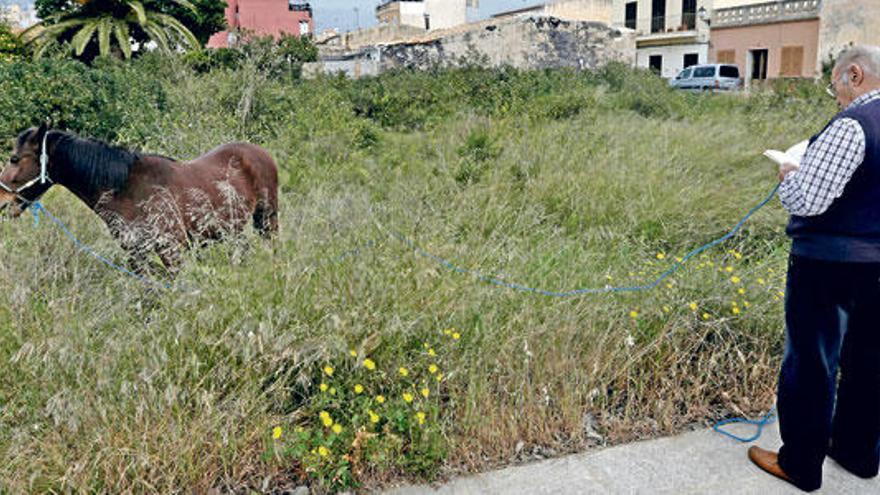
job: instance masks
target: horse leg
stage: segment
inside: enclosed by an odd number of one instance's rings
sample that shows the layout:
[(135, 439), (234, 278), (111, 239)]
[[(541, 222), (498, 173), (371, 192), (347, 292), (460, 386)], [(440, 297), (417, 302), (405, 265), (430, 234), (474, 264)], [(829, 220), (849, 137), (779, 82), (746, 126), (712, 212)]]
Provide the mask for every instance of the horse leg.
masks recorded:
[(267, 201), (258, 203), (254, 211), (253, 216), (254, 227), (262, 237), (269, 239), (278, 233), (277, 204), (277, 199), (273, 197)]

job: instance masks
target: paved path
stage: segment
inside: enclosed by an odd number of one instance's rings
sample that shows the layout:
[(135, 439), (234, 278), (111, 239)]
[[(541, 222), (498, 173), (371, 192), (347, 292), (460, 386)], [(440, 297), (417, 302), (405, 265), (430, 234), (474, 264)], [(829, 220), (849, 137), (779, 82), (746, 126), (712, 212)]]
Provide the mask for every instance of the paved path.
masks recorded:
[[(394, 489), (387, 493), (394, 495), (441, 494), (711, 494), (753, 494), (766, 495), (803, 493), (764, 473), (752, 465), (746, 455), (747, 446), (708, 430), (701, 430), (672, 437), (640, 442), (514, 467), (454, 480), (437, 488), (426, 486), (410, 486)], [(816, 494), (880, 494), (880, 480), (862, 480), (844, 471), (829, 459), (825, 464), (823, 488)], [(776, 450), (780, 444), (778, 429), (774, 423), (755, 444)], [(735, 426), (731, 431), (750, 435), (755, 431)]]

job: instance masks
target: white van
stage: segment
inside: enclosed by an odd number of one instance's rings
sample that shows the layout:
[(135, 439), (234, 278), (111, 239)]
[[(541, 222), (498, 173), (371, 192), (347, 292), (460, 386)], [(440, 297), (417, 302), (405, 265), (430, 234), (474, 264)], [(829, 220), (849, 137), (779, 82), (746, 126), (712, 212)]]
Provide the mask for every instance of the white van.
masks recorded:
[(742, 88), (739, 69), (736, 65), (724, 64), (705, 64), (692, 66), (683, 70), (673, 79), (669, 81), (671, 86), (679, 89), (700, 90), (734, 90)]

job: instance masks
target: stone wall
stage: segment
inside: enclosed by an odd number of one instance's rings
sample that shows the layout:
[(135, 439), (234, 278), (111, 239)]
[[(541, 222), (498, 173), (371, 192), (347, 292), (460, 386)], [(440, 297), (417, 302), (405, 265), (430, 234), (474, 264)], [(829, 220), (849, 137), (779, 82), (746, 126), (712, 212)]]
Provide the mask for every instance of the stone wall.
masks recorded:
[[(310, 76), (318, 73), (342, 71), (352, 77), (399, 68), (426, 69), (435, 66), (454, 66), (464, 60), (477, 61), (491, 67), (507, 65), (522, 69), (539, 69), (568, 67), (580, 69), (593, 69), (612, 61), (619, 61), (631, 64), (635, 59), (635, 38), (632, 32), (612, 28), (605, 24), (596, 22), (560, 20), (554, 17), (533, 16), (490, 20), (470, 25), (465, 29), (449, 31), (438, 37), (429, 37), (407, 42), (364, 48), (356, 52), (344, 53), (323, 51), (319, 62), (305, 66), (305, 75)], [(367, 65), (376, 70), (362, 70)]]
[(852, 44), (865, 44), (880, 45), (880, 0), (823, 0), (820, 16), (818, 61), (820, 65), (831, 57), (836, 57), (843, 49)]

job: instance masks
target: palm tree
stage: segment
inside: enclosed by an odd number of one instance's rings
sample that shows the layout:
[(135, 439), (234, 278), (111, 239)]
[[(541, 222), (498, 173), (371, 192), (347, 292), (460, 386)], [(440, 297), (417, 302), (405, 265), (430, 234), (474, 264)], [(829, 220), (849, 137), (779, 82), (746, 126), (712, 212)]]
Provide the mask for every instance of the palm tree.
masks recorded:
[[(136, 0), (79, 0), (80, 5), (71, 11), (63, 12), (48, 18), (26, 30), (21, 35), (28, 45), (33, 48), (34, 58), (41, 58), (52, 45), (69, 40), (71, 48), (78, 58), (88, 51), (93, 54), (96, 46), (98, 54), (105, 56), (119, 52), (126, 58), (132, 57), (132, 40), (139, 41), (141, 46), (151, 41), (161, 50), (170, 51), (180, 47), (198, 47), (199, 43), (193, 34), (176, 18), (160, 12), (147, 10), (141, 2)], [(192, 10), (196, 8), (187, 0), (172, 0), (173, 2)]]

